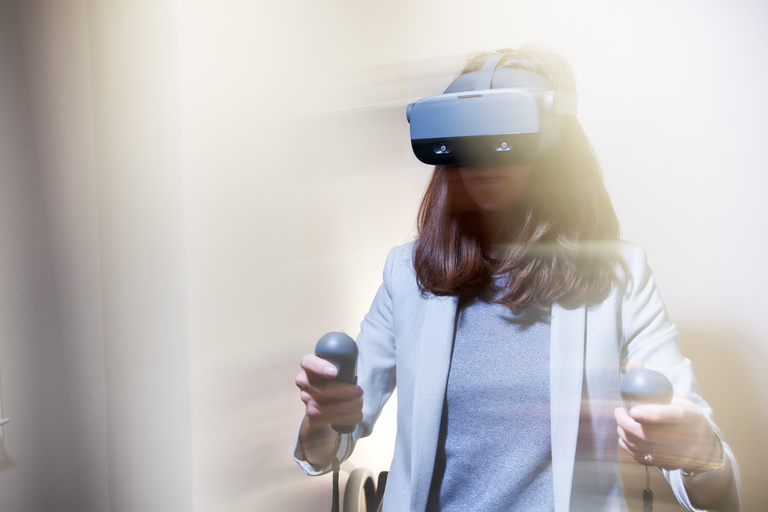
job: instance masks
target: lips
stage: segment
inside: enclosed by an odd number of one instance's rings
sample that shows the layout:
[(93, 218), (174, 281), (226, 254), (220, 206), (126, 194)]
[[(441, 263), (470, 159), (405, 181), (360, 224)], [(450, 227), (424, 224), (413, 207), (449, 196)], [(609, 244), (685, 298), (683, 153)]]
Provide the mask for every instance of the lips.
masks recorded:
[(491, 167), (476, 167), (472, 168), (462, 168), (462, 178), (466, 180), (480, 182), (492, 182), (505, 180), (510, 177), (508, 171)]
[(473, 182), (488, 183), (499, 182), (508, 179), (508, 176), (503, 174), (487, 173), (479, 173), (468, 178)]

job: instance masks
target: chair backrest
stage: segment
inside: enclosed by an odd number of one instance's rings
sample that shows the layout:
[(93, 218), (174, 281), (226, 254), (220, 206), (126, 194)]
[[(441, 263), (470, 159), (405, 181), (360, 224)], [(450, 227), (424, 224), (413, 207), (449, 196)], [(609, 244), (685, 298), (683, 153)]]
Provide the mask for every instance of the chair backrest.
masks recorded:
[(364, 468), (356, 468), (350, 474), (345, 487), (344, 498), (343, 512), (374, 512), (380, 509), (383, 498), (388, 472), (379, 473), (378, 482), (374, 484), (373, 474), (370, 469)]

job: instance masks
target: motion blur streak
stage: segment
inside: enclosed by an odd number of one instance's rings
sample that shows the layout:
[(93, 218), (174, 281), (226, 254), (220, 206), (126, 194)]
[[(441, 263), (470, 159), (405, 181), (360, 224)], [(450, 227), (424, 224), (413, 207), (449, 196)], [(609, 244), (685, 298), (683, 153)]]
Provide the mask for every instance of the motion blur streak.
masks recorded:
[[(760, 427), (768, 423), (768, 398), (753, 391), (768, 387), (762, 364), (768, 351), (768, 330), (761, 318), (768, 278), (765, 265), (768, 174), (761, 144), (768, 134), (766, 7), (764, 2), (704, 3), (690, 0), (631, 3), (605, 0), (479, 1), (469, 10), (438, 0), (373, 2), (291, 0), (280, 2), (177, 0), (0, 0), (0, 316), (0, 355), (6, 456), (0, 463), (0, 510), (125, 511), (300, 511), (330, 509), (330, 478), (306, 478), (289, 457), (302, 409), (293, 381), (300, 359), (325, 331), (343, 329), (353, 336), (375, 292), (388, 247), (413, 239), (416, 208), (430, 170), (411, 155), (404, 106), (410, 99), (442, 92), (471, 52), (541, 42), (561, 51), (575, 68), (580, 96), (579, 117), (597, 152), (627, 239), (644, 246), (702, 388), (742, 466), (745, 511), (768, 502), (761, 464), (768, 456)], [(393, 407), (345, 467), (386, 468), (393, 448)], [(634, 463), (625, 465), (627, 487), (642, 487), (645, 477)], [(654, 481), (658, 510), (665, 510), (663, 483)]]

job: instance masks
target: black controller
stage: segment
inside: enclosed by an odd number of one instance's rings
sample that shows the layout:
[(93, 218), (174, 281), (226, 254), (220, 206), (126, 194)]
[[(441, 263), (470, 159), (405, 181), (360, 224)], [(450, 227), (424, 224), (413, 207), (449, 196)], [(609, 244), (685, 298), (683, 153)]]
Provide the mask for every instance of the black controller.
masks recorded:
[[(358, 352), (357, 346), (353, 339), (344, 333), (338, 332), (329, 332), (320, 338), (315, 349), (315, 354), (319, 357), (328, 361), (334, 365), (338, 371), (336, 381), (352, 384), (356, 384), (357, 379), (356, 374), (356, 364)], [(332, 428), (339, 433), (352, 433), (355, 429), (357, 425), (332, 425)]]
[[(626, 372), (620, 383), (620, 392), (626, 409), (631, 409), (634, 405), (649, 404), (667, 404), (671, 402), (673, 394), (673, 388), (666, 376), (654, 370), (643, 368), (636, 368)], [(643, 492), (644, 512), (653, 512), (653, 493), (650, 488), (650, 478), (648, 472), (648, 466), (646, 466), (646, 487)]]
[(669, 380), (661, 373), (654, 370), (643, 368), (637, 368), (627, 371), (620, 383), (620, 391), (624, 402), (624, 406), (628, 409), (635, 405), (648, 404), (666, 404), (670, 403), (673, 395), (673, 389)]

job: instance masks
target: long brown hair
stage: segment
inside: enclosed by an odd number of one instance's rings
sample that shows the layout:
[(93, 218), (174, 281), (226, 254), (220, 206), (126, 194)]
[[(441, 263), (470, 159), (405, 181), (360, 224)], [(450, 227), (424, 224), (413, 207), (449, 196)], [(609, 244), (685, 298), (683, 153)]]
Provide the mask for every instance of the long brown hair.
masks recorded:
[[(619, 223), (603, 182), (602, 173), (589, 141), (575, 116), (563, 116), (558, 144), (551, 152), (534, 162), (528, 189), (510, 222), (515, 223), (513, 239), (500, 257), (491, 257), (491, 249), (480, 237), (478, 212), (467, 192), (456, 168), (439, 166), (435, 168), (421, 203), (417, 221), (418, 235), (414, 251), (414, 266), (421, 291), (439, 295), (469, 295), (510, 306), (546, 307), (555, 302), (566, 304), (576, 303), (606, 293), (616, 279), (616, 258), (603, 242), (618, 240)], [(560, 90), (575, 91), (575, 79), (568, 63), (557, 53), (535, 46), (527, 46), (516, 51), (507, 50), (498, 66), (523, 68), (545, 76)], [(490, 54), (485, 53), (470, 59), (462, 73), (480, 69)], [(503, 276), (500, 285), (495, 276)]]

